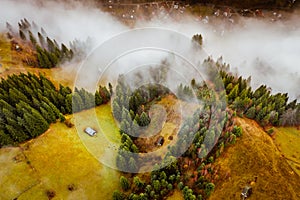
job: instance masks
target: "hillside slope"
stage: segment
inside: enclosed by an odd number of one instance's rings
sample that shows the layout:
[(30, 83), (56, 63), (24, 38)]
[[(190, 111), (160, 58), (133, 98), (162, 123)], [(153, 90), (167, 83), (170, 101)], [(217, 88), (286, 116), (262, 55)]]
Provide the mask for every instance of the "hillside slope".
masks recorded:
[(281, 127), (279, 128), (274, 129), (275, 137), (274, 143), (276, 144), (278, 149), (287, 160), (290, 165), (300, 177), (300, 130), (295, 127)]
[(294, 172), (285, 159), (278, 150), (271, 137), (269, 137), (257, 123), (251, 120), (247, 119), (236, 118), (236, 123), (243, 128), (243, 136), (239, 139), (238, 139), (236, 144), (228, 148), (220, 157), (216, 162), (216, 164), (219, 168), (220, 178), (216, 186), (215, 191), (210, 198), (211, 200), (218, 199), (240, 199), (240, 194), (244, 186), (251, 184), (253, 188), (253, 195), (248, 199), (300, 199), (300, 177)]

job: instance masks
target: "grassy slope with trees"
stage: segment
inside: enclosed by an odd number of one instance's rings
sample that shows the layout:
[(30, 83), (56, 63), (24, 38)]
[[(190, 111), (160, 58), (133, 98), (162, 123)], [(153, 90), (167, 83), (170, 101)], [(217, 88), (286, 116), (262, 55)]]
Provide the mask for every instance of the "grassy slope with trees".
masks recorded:
[[(209, 58), (203, 63), (210, 68), (217, 68), (225, 86), (226, 97), (230, 110), (227, 110), (227, 119), (229, 123), (223, 128), (223, 132), (221, 136), (218, 140), (214, 139), (214, 132), (207, 132), (206, 128), (210, 121), (207, 116), (197, 117), (185, 122), (187, 126), (183, 125), (183, 128), (179, 131), (178, 135), (190, 135), (186, 138), (194, 138), (193, 144), (188, 149), (178, 160), (164, 168), (156, 171), (154, 166), (153, 171), (141, 181), (139, 176), (121, 177), (120, 184), (124, 193), (117, 191), (113, 194), (113, 199), (141, 199), (162, 198), (169, 195), (176, 186), (183, 192), (184, 199), (204, 199), (208, 198), (215, 187), (214, 183), (220, 178), (212, 163), (219, 157), (224, 150), (224, 146), (235, 143), (237, 136), (241, 136), (242, 132), (240, 128), (233, 125), (230, 113), (232, 109), (235, 114), (256, 120), (263, 127), (283, 125), (299, 125), (300, 121), (299, 108), (299, 104), (296, 100), (289, 103), (287, 94), (272, 94), (264, 85), (253, 91), (249, 85), (249, 80), (231, 75), (228, 71), (229, 66), (223, 63), (219, 60), (215, 62)], [(136, 170), (139, 166), (136, 165), (138, 157), (128, 157), (125, 151), (139, 152), (135, 138), (126, 134), (131, 131), (135, 136), (134, 122), (137, 116), (134, 111), (130, 109), (133, 106), (125, 107), (130, 104), (130, 99), (142, 99), (137, 102), (137, 107), (141, 106), (142, 108), (157, 97), (164, 94), (158, 93), (149, 99), (144, 99), (150, 95), (152, 90), (149, 87), (149, 92), (146, 96), (141, 93), (133, 93), (133, 96), (129, 96), (131, 93), (124, 83), (119, 81), (118, 86), (122, 86), (119, 93), (117, 90), (117, 100), (114, 104), (114, 113), (117, 113), (123, 123), (127, 124), (123, 130), (121, 129), (123, 147), (121, 146), (117, 163), (127, 160)], [(179, 86), (179, 92), (187, 95), (191, 94), (191, 88), (197, 91), (198, 98), (208, 97), (211, 99), (217, 100), (216, 96), (212, 95), (206, 85), (199, 85), (193, 80), (190, 86)], [(207, 147), (203, 143), (203, 136), (212, 137), (211, 143), (216, 147), (208, 156), (202, 159), (197, 158)], [(170, 155), (166, 155), (165, 159), (172, 159), (172, 155), (176, 156), (182, 145), (184, 149), (185, 139), (180, 138), (176, 141), (180, 148), (174, 147), (170, 147)], [(194, 126), (192, 121), (196, 122), (200, 120), (195, 134), (184, 131)], [(122, 104), (118, 99), (123, 99), (129, 101)], [(210, 115), (210, 111), (205, 109), (204, 113)], [(272, 134), (274, 130), (270, 129), (267, 133)], [(294, 199), (298, 193), (292, 192)], [(272, 197), (276, 196), (280, 195), (276, 192)], [(284, 167), (289, 167), (286, 162)], [(187, 166), (191, 170), (186, 170)], [(278, 162), (273, 160), (270, 162)]]
[(58, 90), (52, 82), (43, 75), (37, 76), (30, 73), (21, 75), (11, 75), (6, 79), (2, 79), (0, 83), (0, 106), (1, 110), (0, 127), (0, 146), (17, 144), (38, 136), (43, 133), (49, 128), (49, 124), (56, 122), (58, 119), (63, 123), (65, 120), (64, 114), (69, 114), (103, 104), (108, 102), (110, 98), (110, 94), (106, 88), (100, 86), (98, 91), (96, 91), (95, 95), (90, 93), (83, 89), (78, 90), (76, 87), (74, 92), (68, 87), (61, 86)]
[[(120, 139), (117, 125), (113, 123), (114, 119), (111, 113), (110, 105), (104, 104), (92, 109), (87, 110), (71, 115), (67, 115), (66, 118), (72, 121), (76, 118), (81, 120), (81, 124), (77, 124), (71, 128), (62, 123), (51, 124), (48, 131), (35, 139), (25, 142), (15, 147), (6, 147), (0, 149), (0, 162), (1, 166), (0, 175), (0, 199), (13, 199), (17, 198), (20, 200), (34, 199), (45, 200), (51, 199), (48, 195), (54, 195), (53, 199), (107, 199), (118, 185), (119, 181), (119, 172), (104, 165), (94, 158), (86, 148), (83, 142), (89, 145), (89, 149), (97, 150), (97, 155), (100, 156), (104, 154), (104, 148), (99, 149), (98, 146), (102, 147), (106, 145), (105, 140), (101, 140), (102, 137), (111, 137), (114, 142), (118, 143)], [(98, 130), (97, 137), (92, 138), (83, 131), (86, 126), (96, 127), (98, 123), (101, 125), (102, 130)], [(97, 146), (89, 142), (90, 139), (97, 140)], [(96, 111), (96, 119), (92, 117)]]
[[(283, 156), (281, 151), (277, 150), (276, 143), (255, 121), (244, 118), (234, 118), (243, 129), (243, 135), (238, 139), (236, 144), (228, 148), (215, 163), (216, 166), (221, 175), (216, 184), (216, 188), (210, 199), (240, 199), (240, 193), (245, 185), (251, 185), (253, 189), (253, 193), (250, 199), (300, 199), (300, 186), (299, 177), (288, 164), (286, 158)], [(295, 142), (292, 144), (296, 145), (299, 143)], [(299, 131), (296, 132), (299, 136)], [(298, 148), (294, 148), (295, 151)]]
[(23, 59), (24, 63), (30, 66), (42, 68), (53, 68), (64, 62), (69, 61), (73, 58), (74, 54), (73, 50), (67, 48), (65, 44), (59, 45), (56, 41), (49, 38), (47, 34), (43, 28), (39, 28), (34, 22), (31, 23), (25, 18), (18, 23), (18, 27), (19, 27), (18, 31), (13, 28), (13, 26), (6, 22), (6, 25), (8, 30), (7, 34), (8, 38), (12, 40), (15, 45), (18, 45), (17, 49), (20, 51), (22, 50), (19, 44), (20, 43), (28, 45), (33, 51), (33, 57)]
[[(32, 138), (36, 137), (44, 132), (49, 128), (49, 124), (56, 122), (59, 118), (61, 122), (65, 121), (64, 115), (76, 112), (106, 103), (110, 100), (110, 94), (106, 87), (100, 86), (98, 91), (94, 94), (90, 93), (83, 89), (76, 88), (73, 92), (68, 86), (64, 86), (60, 84), (58, 88), (47, 78), (41, 74), (38, 76), (32, 73), (21, 73), (18, 75), (14, 74), (9, 76), (4, 79), (2, 77), (0, 84), (0, 108), (1, 112), (0, 125), (0, 147), (7, 145), (14, 145)], [(14, 49), (22, 54), (27, 54), (27, 52), (33, 52), (22, 59), (22, 62), (27, 65), (42, 68), (52, 68), (63, 62), (72, 59), (73, 55), (73, 51), (68, 49), (63, 43), (60, 49), (56, 41), (46, 37), (46, 32), (41, 27), (41, 33), (36, 31), (40, 28), (33, 22), (29, 23), (25, 18), (18, 23), (19, 27), (19, 31), (15, 31), (11, 25), (7, 22), (7, 37), (11, 40), (11, 44)], [(37, 32), (39, 40), (38, 42), (33, 33), (33, 32)], [(30, 49), (23, 52), (22, 46)], [(7, 44), (3, 39), (1, 47)], [(19, 45), (19, 42), (27, 45)]]
[[(100, 87), (100, 92), (95, 96), (77, 88), (73, 93), (69, 88), (61, 86), (58, 90), (44, 75), (37, 76), (33, 74), (21, 74), (11, 76), (1, 82), (2, 130), (3, 141), (7, 143), (18, 143), (42, 133), (48, 128), (50, 123), (59, 119), (64, 120), (63, 114), (72, 112), (71, 106), (72, 99), (78, 102), (75, 112), (91, 107), (91, 102), (95, 100), (102, 103), (109, 100), (109, 92), (104, 88)], [(226, 126), (221, 137), (218, 141), (211, 137), (211, 143), (218, 147), (204, 159), (194, 161), (197, 156), (199, 150), (206, 151), (202, 143), (204, 135), (214, 135), (204, 130), (208, 122), (207, 116), (196, 116), (196, 118), (187, 120), (185, 129), (178, 131), (184, 134), (191, 134), (187, 130), (196, 125), (194, 123), (200, 120), (195, 132), (197, 136), (192, 145), (179, 161), (174, 162), (166, 168), (161, 170), (154, 170), (147, 178), (136, 176), (129, 178), (130, 186), (126, 183), (126, 177), (121, 178), (120, 182), (123, 189), (130, 198), (146, 199), (150, 197), (160, 198), (170, 194), (176, 186), (184, 193), (184, 199), (207, 198), (214, 189), (218, 175), (212, 164), (217, 157), (224, 151), (224, 146), (235, 143), (236, 137), (241, 135), (241, 130), (232, 124)], [(265, 127), (272, 125), (299, 125), (299, 104), (295, 101), (288, 103), (287, 94), (281, 94), (271, 95), (265, 85), (253, 92), (245, 79), (231, 75), (225, 70), (227, 66), (218, 61), (215, 63), (209, 58), (206, 63), (220, 69), (220, 73), (224, 83), (230, 108), (234, 110), (239, 115), (254, 119)], [(134, 144), (134, 138), (129, 137), (126, 133), (135, 131), (134, 125), (144, 126), (148, 125), (150, 121), (147, 111), (142, 107), (154, 99), (169, 92), (165, 91), (158, 92), (158, 87), (145, 88), (153, 95), (148, 99), (137, 91), (133, 96), (126, 97), (127, 91), (126, 87), (117, 90), (122, 91), (124, 97), (119, 99), (118, 105), (113, 104), (115, 117), (121, 121), (122, 144), (121, 150), (139, 152), (138, 146)], [(190, 88), (196, 89), (200, 98), (205, 97), (209, 91), (205, 85), (199, 85), (192, 81), (191, 86), (181, 87), (182, 93), (190, 94)], [(135, 158), (128, 158), (131, 168), (138, 168), (135, 163)], [(123, 199), (123, 194), (117, 191), (112, 196), (116, 199)], [(37, 126), (33, 129), (28, 125), (33, 123)], [(31, 35), (31, 44), (36, 43)], [(193, 167), (187, 171), (185, 165)], [(131, 107), (121, 106), (124, 102)], [(231, 113), (227, 119), (231, 122)], [(176, 148), (170, 151), (176, 154)], [(169, 155), (166, 159), (173, 159)], [(120, 106), (119, 110), (114, 108)], [(134, 123), (129, 123), (132, 119)], [(128, 190), (134, 193), (126, 192)]]

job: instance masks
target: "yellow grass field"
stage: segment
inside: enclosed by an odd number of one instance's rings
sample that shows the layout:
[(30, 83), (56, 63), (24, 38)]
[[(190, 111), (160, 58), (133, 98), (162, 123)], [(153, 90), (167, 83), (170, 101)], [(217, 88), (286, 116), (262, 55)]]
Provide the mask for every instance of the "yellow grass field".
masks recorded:
[(300, 130), (298, 130), (294, 127), (281, 127), (275, 129), (275, 144), (277, 145), (278, 149), (283, 155), (287, 160), (290, 165), (299, 176), (300, 176)]
[(183, 196), (182, 192), (180, 190), (176, 189), (175, 189), (173, 194), (166, 199), (169, 200), (183, 200), (184, 199)]
[[(8, 200), (16, 198), (20, 199), (40, 199), (38, 200), (48, 199), (46, 192), (51, 191), (55, 192), (55, 197), (52, 199), (111, 199), (113, 191), (119, 187), (119, 172), (103, 165), (93, 156), (87, 151), (101, 150), (96, 155), (100, 155), (105, 151), (104, 141), (97, 140), (103, 136), (101, 131), (105, 131), (107, 138), (111, 138), (113, 143), (118, 144), (120, 137), (118, 131), (118, 127), (113, 122), (112, 116), (110, 112), (110, 105), (103, 105), (96, 108), (78, 113), (73, 116), (73, 120), (82, 120), (80, 124), (76, 124), (77, 127), (67, 128), (65, 124), (61, 123), (53, 124), (47, 132), (37, 138), (27, 142), (18, 147), (4, 148), (0, 149), (0, 173), (1, 178), (0, 183), (0, 199)], [(97, 137), (91, 137), (84, 133), (80, 126), (87, 126), (96, 127), (93, 123), (98, 120), (91, 121), (89, 116), (93, 116), (95, 112), (102, 130), (98, 130)], [(98, 143), (88, 141), (96, 139)], [(73, 191), (69, 191), (68, 187), (71, 187)], [(82, 142), (80, 138), (87, 141)], [(114, 161), (114, 157), (109, 158)], [(90, 144), (89, 148), (85, 147)]]
[(13, 64), (12, 60), (11, 47), (10, 43), (6, 40), (4, 35), (0, 34), (0, 73), (2, 73), (6, 71), (9, 67), (9, 66)]
[(286, 159), (281, 154), (278, 150), (273, 140), (255, 121), (243, 118), (237, 118), (236, 120), (237, 124), (241, 126), (243, 130), (243, 135), (239, 138), (237, 140), (236, 144), (229, 146), (217, 160), (215, 164), (219, 170), (220, 179), (216, 184), (215, 191), (210, 198), (210, 200), (231, 199), (240, 199), (240, 193), (245, 186), (251, 184), (253, 189), (253, 193), (249, 199), (262, 199), (266, 200), (281, 199), (290, 199), (296, 200), (300, 199), (300, 181), (299, 177), (288, 164)]

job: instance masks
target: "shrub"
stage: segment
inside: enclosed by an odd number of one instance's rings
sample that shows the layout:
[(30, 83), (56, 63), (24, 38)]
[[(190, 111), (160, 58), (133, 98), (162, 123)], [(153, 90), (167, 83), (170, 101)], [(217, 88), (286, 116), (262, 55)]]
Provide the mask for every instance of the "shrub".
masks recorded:
[(271, 128), (266, 132), (270, 135), (272, 135), (274, 132), (274, 128)]
[(48, 190), (47, 189), (46, 194), (48, 198), (49, 199), (50, 199), (54, 198), (56, 194), (54, 190)]

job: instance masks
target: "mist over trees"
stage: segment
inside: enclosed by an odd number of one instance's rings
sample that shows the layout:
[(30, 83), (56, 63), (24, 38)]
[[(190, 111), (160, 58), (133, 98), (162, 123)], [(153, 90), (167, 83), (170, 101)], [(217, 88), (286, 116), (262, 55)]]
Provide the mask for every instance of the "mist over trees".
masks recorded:
[[(27, 62), (27, 64), (35, 67), (44, 68), (53, 68), (58, 66), (58, 65), (70, 60), (74, 57), (74, 53), (72, 49), (67, 48), (66, 44), (61, 43), (60, 46), (54, 39), (50, 39), (47, 34), (43, 28), (39, 28), (34, 22), (30, 23), (25, 17), (18, 24), (19, 31), (15, 31), (9, 23), (5, 24), (8, 30), (8, 37), (12, 39), (16, 38), (20, 38), (23, 42), (31, 45), (36, 52), (35, 56), (36, 58), (36, 62)], [(72, 47), (76, 48), (78, 52), (77, 46), (78, 40), (77, 40), (72, 43)]]
[[(179, 94), (185, 97), (191, 93), (192, 89), (196, 91), (196, 95), (199, 100), (205, 102), (203, 108), (197, 110), (192, 116), (185, 119), (176, 136), (176, 140), (175, 144), (168, 147), (168, 153), (163, 157), (162, 166), (157, 164), (153, 168), (149, 180), (141, 180), (136, 176), (128, 176), (124, 179), (125, 174), (120, 180), (122, 191), (116, 191), (113, 196), (113, 199), (158, 199), (163, 198), (176, 188), (182, 190), (185, 199), (207, 199), (213, 191), (215, 186), (214, 181), (216, 173), (211, 166), (214, 161), (223, 152), (225, 147), (235, 143), (237, 138), (242, 135), (242, 128), (233, 125), (231, 119), (234, 113), (229, 110), (225, 112), (226, 107), (221, 104), (215, 107), (216, 101), (223, 99), (219, 95), (215, 93), (203, 83), (199, 83), (193, 79), (190, 86), (183, 86), (182, 84), (178, 86)], [(134, 125), (136, 122), (140, 126), (142, 115), (147, 116), (147, 104), (156, 100), (156, 97), (162, 97), (170, 92), (154, 85), (144, 86), (132, 92), (126, 84), (123, 76), (120, 75), (116, 89), (116, 96), (113, 102), (113, 111), (115, 118), (120, 122), (121, 144), (116, 162), (118, 167), (129, 170), (138, 170), (140, 166), (135, 165), (139, 159), (138, 154), (132, 154), (128, 152), (139, 153), (135, 140)], [(184, 172), (187, 167), (195, 169), (194, 176), (190, 179), (185, 176)], [(221, 96), (225, 94), (221, 93)]]
[(227, 101), (230, 108), (236, 111), (239, 116), (243, 116), (255, 120), (264, 127), (270, 125), (276, 126), (283, 125), (300, 125), (300, 117), (299, 113), (300, 105), (296, 100), (289, 102), (289, 98), (287, 93), (282, 93), (272, 94), (270, 89), (266, 85), (262, 85), (255, 90), (250, 87), (251, 76), (247, 79), (240, 76), (238, 77), (234, 75), (229, 72), (229, 67), (226, 63), (222, 63), (222, 57), (216, 63), (211, 59), (207, 59), (211, 66), (218, 69), (223, 81), (226, 94)]
[[(203, 82), (198, 83), (196, 79), (191, 80), (191, 85), (178, 85), (178, 91), (179, 97), (183, 102), (185, 97), (191, 96), (193, 92), (198, 99), (205, 103), (203, 107), (199, 109), (190, 117), (185, 120), (182, 125), (176, 136), (176, 144), (168, 146), (168, 152), (164, 157), (163, 161), (172, 160), (166, 167), (162, 167), (155, 165), (151, 173), (149, 180), (141, 180), (136, 176), (128, 176), (120, 178), (121, 190), (115, 192), (112, 199), (159, 199), (165, 197), (175, 188), (181, 190), (185, 199), (208, 199), (215, 188), (215, 182), (218, 176), (218, 172), (214, 168), (212, 164), (224, 151), (225, 147), (235, 144), (238, 139), (243, 133), (242, 128), (236, 125), (233, 117), (237, 115), (255, 120), (263, 126), (295, 125), (299, 125), (300, 120), (299, 115), (299, 103), (295, 100), (291, 102), (288, 101), (288, 95), (280, 93), (272, 94), (270, 88), (263, 85), (254, 90), (250, 86), (250, 82), (251, 78), (245, 79), (240, 76), (232, 75), (229, 71), (230, 66), (222, 62), (221, 58), (216, 62), (209, 58), (204, 61), (205, 66), (217, 69), (222, 83), (217, 82), (210, 88)], [(138, 155), (130, 157), (126, 152), (139, 152), (135, 144), (135, 137), (127, 135), (131, 130), (134, 130), (132, 121), (139, 121), (142, 116), (134, 114), (141, 111), (140, 105), (146, 106), (148, 101), (144, 98), (149, 96), (138, 90), (130, 96), (131, 92), (125, 85), (121, 78), (116, 91), (117, 95), (116, 101), (113, 105), (113, 110), (114, 114), (123, 125), (120, 125), (127, 131), (120, 131), (122, 134), (122, 143), (117, 160), (117, 165), (128, 165), (130, 169), (136, 169), (140, 168), (133, 162), (138, 159)], [(219, 107), (213, 108), (214, 103), (222, 98), (222, 96), (226, 97), (227, 105), (227, 109), (223, 104)], [(194, 171), (192, 177), (187, 177), (184, 172), (187, 168)], [(218, 118), (217, 110), (223, 113), (225, 117)], [(224, 83), (224, 92), (219, 85)], [(123, 119), (131, 122), (131, 124), (123, 121)], [(214, 121), (219, 122), (214, 125)], [(125, 103), (123, 107), (121, 102)], [(142, 113), (146, 113), (144, 109)]]

